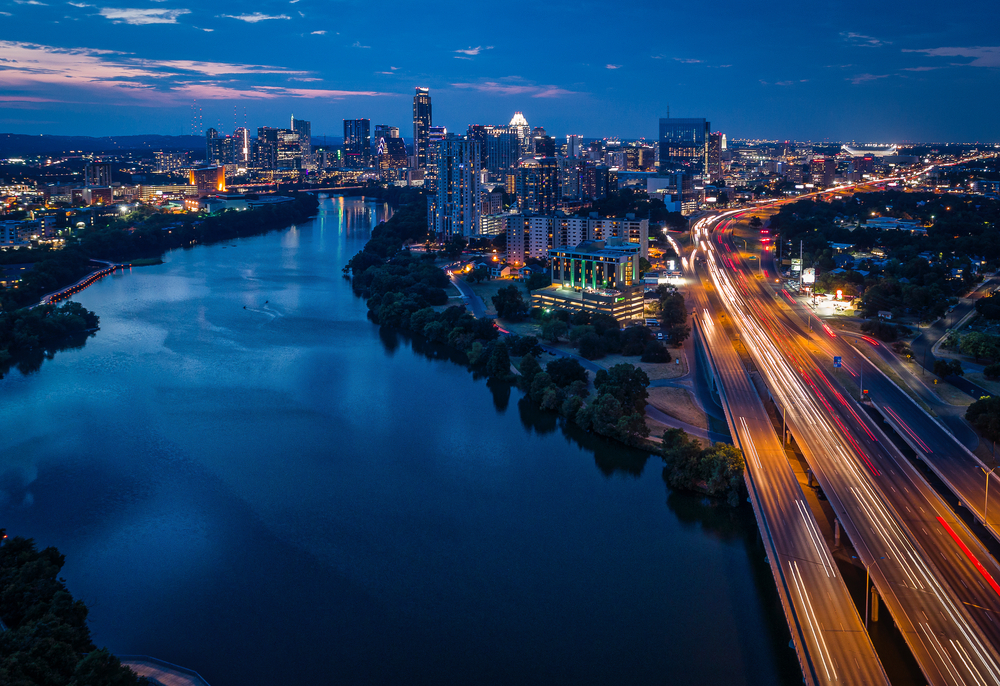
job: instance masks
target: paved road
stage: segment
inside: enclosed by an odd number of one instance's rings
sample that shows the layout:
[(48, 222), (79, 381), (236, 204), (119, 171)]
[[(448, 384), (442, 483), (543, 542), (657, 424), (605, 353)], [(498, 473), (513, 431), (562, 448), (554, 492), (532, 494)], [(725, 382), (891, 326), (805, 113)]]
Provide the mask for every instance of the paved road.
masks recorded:
[[(887, 680), (857, 611), (788, 461), (758, 393), (728, 338), (723, 326), (712, 314), (714, 306), (704, 288), (694, 287), (691, 293), (695, 311), (694, 323), (705, 338), (707, 348), (717, 370), (728, 421), (736, 443), (744, 452), (748, 486), (761, 534), (806, 682), (810, 684), (886, 684)], [(689, 274), (696, 279), (695, 269), (690, 266)]]
[(993, 278), (985, 280), (969, 297), (960, 299), (954, 310), (936, 321), (928, 327), (920, 330), (919, 334), (910, 345), (918, 364), (926, 367), (929, 372), (933, 366), (935, 359), (933, 352), (933, 348), (946, 334), (951, 328), (955, 326), (974, 310), (975, 302), (978, 298), (987, 295), (989, 290), (996, 287), (996, 283)]
[[(801, 319), (763, 282), (747, 276), (748, 266), (717, 233), (712, 239), (713, 278), (773, 394), (784, 405), (793, 434), (864, 563), (871, 567), (873, 580), (930, 684), (1000, 683), (1000, 660), (995, 649), (1000, 643), (1000, 594), (989, 582), (1000, 577), (1000, 569), (975, 538), (834, 377), (829, 377), (820, 366), (845, 344), (843, 339), (817, 325), (811, 333)], [(874, 388), (868, 377), (877, 377), (876, 369), (863, 361), (866, 388)], [(718, 222), (723, 232), (732, 229), (731, 221)]]
[(452, 284), (457, 288), (474, 317), (478, 318), (482, 318), (486, 317), (486, 306), (481, 297), (476, 294), (468, 283), (461, 278), (455, 275), (451, 275)]

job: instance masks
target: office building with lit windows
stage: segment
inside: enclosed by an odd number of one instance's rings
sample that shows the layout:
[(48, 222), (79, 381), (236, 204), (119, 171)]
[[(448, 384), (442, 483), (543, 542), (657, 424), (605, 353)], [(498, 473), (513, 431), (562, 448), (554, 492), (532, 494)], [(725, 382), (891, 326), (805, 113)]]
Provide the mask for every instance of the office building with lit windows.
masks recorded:
[(639, 280), (639, 246), (620, 239), (606, 241), (585, 241), (574, 247), (564, 246), (551, 249), (548, 253), (552, 285), (532, 292), (531, 307), (605, 313), (622, 322), (642, 319), (644, 290)]
[(417, 87), (413, 102), (413, 144), (415, 167), (422, 170), (428, 166), (429, 129), (432, 125), (432, 110), (429, 89), (424, 87)]
[(703, 118), (660, 118), (659, 123), (659, 170), (666, 172), (684, 169), (697, 173), (705, 172), (708, 165), (708, 144), (711, 124)]
[(291, 130), (295, 132), (299, 148), (300, 168), (307, 170), (311, 170), (315, 169), (311, 141), (311, 123), (308, 121), (297, 119), (293, 115), (291, 118)]
[(370, 119), (344, 119), (344, 153), (347, 166), (355, 168), (363, 168), (369, 165), (371, 153)]

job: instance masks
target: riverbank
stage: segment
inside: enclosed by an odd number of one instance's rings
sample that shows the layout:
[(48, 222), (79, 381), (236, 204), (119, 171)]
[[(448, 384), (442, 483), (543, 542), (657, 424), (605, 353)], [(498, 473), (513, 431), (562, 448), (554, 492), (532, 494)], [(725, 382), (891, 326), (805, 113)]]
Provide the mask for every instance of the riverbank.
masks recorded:
[[(427, 227), (425, 203), (415, 202), (402, 207), (393, 217), (373, 230), (371, 238), (343, 269), (352, 276), (353, 290), (366, 300), (370, 319), (376, 324), (405, 330), (446, 345), (465, 358), (467, 368), (474, 373), (518, 385), (538, 408), (554, 413), (583, 429), (629, 446), (654, 451), (666, 450), (667, 444), (650, 440), (650, 428), (645, 418), (650, 382), (648, 372), (624, 359), (623, 354), (640, 359), (660, 359), (667, 377), (679, 373), (664, 346), (644, 326), (622, 330), (611, 316), (578, 313), (557, 322), (562, 328), (552, 337), (566, 336), (582, 350), (584, 345), (598, 346), (622, 360), (591, 375), (577, 360), (566, 357), (548, 362), (543, 370), (539, 360), (542, 350), (537, 337), (501, 332), (494, 319), (472, 316), (463, 305), (446, 307), (448, 299), (445, 289), (451, 281), (445, 271), (434, 263), (434, 254), (415, 255), (404, 246), (425, 239)], [(521, 288), (510, 284), (498, 287), (490, 300), (497, 313), (514, 322), (527, 317), (530, 308)], [(739, 503), (739, 488), (726, 478), (724, 486), (715, 478), (710, 489), (700, 484), (700, 471), (688, 469), (683, 477), (663, 477), (670, 486), (721, 496), (731, 503)], [(704, 463), (712, 462), (718, 451), (709, 450), (698, 458)], [(669, 450), (661, 454), (669, 463)], [(686, 474), (696, 472), (699, 476), (687, 478)]]
[[(367, 307), (337, 270), (365, 245), (370, 229), (390, 210), (357, 198), (330, 198), (312, 223), (238, 242), (171, 252), (162, 266), (100, 281), (73, 299), (101, 315), (99, 335), (28, 377), (13, 371), (0, 384), (1, 454), (9, 455), (0, 485), (0, 516), (10, 530), (57, 547), (68, 557), (61, 575), (74, 595), (88, 601), (94, 643), (120, 655), (150, 655), (197, 670), (211, 685), (346, 683), (519, 683), (548, 678), (592, 686), (615, 682), (654, 683), (665, 674), (696, 674), (703, 686), (776, 685), (802, 679), (751, 512), (664, 487), (661, 459), (587, 432), (537, 407), (509, 384), (471, 375), (449, 348), (367, 320)], [(281, 637), (280, 646), (259, 637)]]

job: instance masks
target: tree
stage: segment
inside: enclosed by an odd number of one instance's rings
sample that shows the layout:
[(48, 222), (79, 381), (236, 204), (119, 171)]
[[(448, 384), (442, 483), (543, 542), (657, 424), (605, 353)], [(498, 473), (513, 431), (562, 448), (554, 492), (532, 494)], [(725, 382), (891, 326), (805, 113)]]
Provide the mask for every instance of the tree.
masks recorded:
[(960, 361), (954, 360), (937, 359), (934, 363), (933, 368), (933, 373), (942, 378), (952, 375), (962, 376), (964, 373)]
[(612, 394), (601, 394), (591, 405), (592, 412), (591, 416), (592, 428), (594, 432), (605, 436), (618, 437), (618, 423), (623, 415), (623, 406)]
[(449, 258), (454, 259), (460, 256), (464, 250), (468, 242), (461, 236), (455, 236), (445, 244), (444, 252)]
[(549, 273), (537, 272), (532, 272), (525, 283), (526, 288), (531, 291), (547, 287), (547, 286), (551, 285), (551, 279)]
[(970, 405), (964, 417), (985, 437), (992, 442), (1000, 441), (1000, 397), (984, 396)]
[(619, 402), (623, 408), (628, 408), (640, 412), (644, 411), (648, 393), (649, 379), (645, 372), (631, 364), (622, 363), (614, 366), (609, 370), (601, 370), (597, 372), (594, 383), (600, 395), (609, 394), (614, 396)]
[(644, 439), (649, 436), (650, 431), (643, 414), (638, 412), (628, 414), (623, 414), (618, 420), (616, 427), (616, 433), (618, 438), (629, 445), (636, 446), (641, 445)]
[(647, 343), (642, 353), (641, 362), (660, 363), (669, 363), (672, 359), (670, 354), (664, 345), (659, 341), (654, 340)]
[(589, 360), (597, 359), (603, 357), (606, 352), (605, 344), (600, 336), (593, 332), (586, 332), (578, 341), (579, 351), (581, 356)]
[(576, 381), (580, 381), (586, 384), (588, 377), (586, 369), (575, 359), (568, 357), (561, 357), (547, 363), (545, 369), (555, 384), (561, 387), (565, 387)]
[(531, 355), (525, 355), (521, 360), (519, 366), (519, 370), (522, 376), (523, 382), (529, 389), (536, 375), (542, 372), (541, 366), (536, 358)]
[(678, 324), (671, 326), (668, 332), (668, 336), (675, 347), (681, 347), (684, 340), (690, 335), (691, 327), (684, 324)]
[(644, 274), (652, 270), (652, 266), (650, 262), (644, 257), (640, 257), (639, 263), (639, 267), (640, 275)]
[(994, 380), (1000, 377), (1000, 363), (995, 363), (985, 367), (983, 372), (985, 377), (989, 379)]
[(472, 272), (471, 271), (465, 279), (469, 282), (481, 282), (484, 280), (488, 279), (489, 272), (486, 267), (476, 267)]
[(541, 354), (542, 350), (539, 344), (538, 339), (534, 336), (519, 336), (515, 334), (508, 337), (508, 344), (511, 355), (518, 357), (529, 355), (537, 356)]
[(760, 218), (754, 215), (749, 222), (750, 227), (757, 229), (761, 228), (763, 224)]
[(678, 292), (668, 290), (666, 286), (661, 286), (656, 290), (659, 294), (660, 314), (660, 324), (665, 328), (685, 323), (687, 319), (687, 311), (683, 296)]
[(507, 380), (511, 375), (511, 363), (506, 343), (502, 340), (497, 340), (492, 345), (492, 351), (486, 365), (486, 371), (489, 376)]
[(556, 318), (552, 318), (544, 323), (542, 327), (542, 335), (544, 339), (554, 343), (558, 343), (559, 339), (567, 334), (568, 326), (566, 322)]
[(493, 305), (496, 309), (498, 317), (514, 321), (522, 319), (528, 313), (528, 306), (523, 297), (519, 289), (514, 284), (500, 289), (492, 298)]

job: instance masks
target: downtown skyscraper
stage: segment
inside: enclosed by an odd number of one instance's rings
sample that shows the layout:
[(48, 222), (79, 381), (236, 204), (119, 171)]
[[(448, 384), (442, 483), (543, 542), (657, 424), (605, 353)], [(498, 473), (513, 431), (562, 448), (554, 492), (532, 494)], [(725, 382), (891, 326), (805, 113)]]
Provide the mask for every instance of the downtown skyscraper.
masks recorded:
[(417, 87), (413, 102), (413, 146), (415, 167), (419, 169), (426, 168), (428, 163), (429, 130), (432, 125), (432, 113), (431, 100), (428, 87)]

